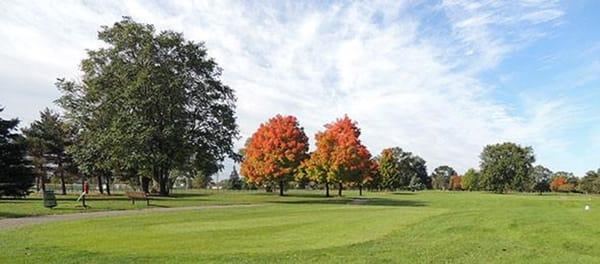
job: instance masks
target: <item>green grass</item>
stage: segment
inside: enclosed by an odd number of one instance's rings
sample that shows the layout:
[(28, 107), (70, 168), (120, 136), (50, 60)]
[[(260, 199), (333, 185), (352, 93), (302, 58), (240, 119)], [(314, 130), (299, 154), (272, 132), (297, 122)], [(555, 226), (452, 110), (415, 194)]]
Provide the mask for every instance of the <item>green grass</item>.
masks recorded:
[(64, 195), (56, 195), (58, 206), (52, 209), (45, 208), (40, 194), (33, 194), (25, 199), (0, 199), (0, 219), (5, 218), (14, 218), (32, 216), (103, 211), (112, 210), (121, 210), (154, 208), (217, 205), (249, 204), (265, 201), (271, 198), (270, 196), (260, 195), (248, 195), (252, 192), (234, 192), (203, 190), (195, 190), (197, 191), (182, 193), (175, 193), (168, 197), (151, 196), (151, 206), (147, 206), (145, 201), (138, 201), (134, 204), (126, 197), (121, 193), (116, 193), (110, 196), (95, 194), (90, 194), (86, 203), (89, 208), (83, 208), (81, 202), (77, 202), (78, 195), (74, 194)]
[[(600, 202), (599, 197), (547, 195), (542, 196), (522, 194), (502, 195), (462, 192), (430, 192), (416, 193), (367, 193), (365, 203), (352, 203), (354, 192), (343, 198), (322, 198), (318, 192), (293, 192), (284, 198), (262, 193), (232, 193), (228, 192), (192, 194), (164, 201), (165, 206), (175, 206), (209, 204), (261, 203), (256, 207), (214, 208), (204, 210), (154, 213), (53, 223), (0, 231), (0, 263), (114, 263), (118, 262), (201, 263), (209, 262), (365, 263), (397, 262), (410, 263), (600, 263)], [(584, 204), (590, 204), (593, 210), (583, 211)], [(102, 201), (108, 205), (114, 201)]]

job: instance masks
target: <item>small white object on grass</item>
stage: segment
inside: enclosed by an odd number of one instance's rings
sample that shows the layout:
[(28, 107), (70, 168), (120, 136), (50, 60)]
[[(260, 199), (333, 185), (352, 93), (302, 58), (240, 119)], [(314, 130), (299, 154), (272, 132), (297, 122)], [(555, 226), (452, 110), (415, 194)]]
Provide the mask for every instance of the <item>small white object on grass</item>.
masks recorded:
[(586, 204), (584, 208), (586, 211), (590, 210), (590, 205), (588, 205)]

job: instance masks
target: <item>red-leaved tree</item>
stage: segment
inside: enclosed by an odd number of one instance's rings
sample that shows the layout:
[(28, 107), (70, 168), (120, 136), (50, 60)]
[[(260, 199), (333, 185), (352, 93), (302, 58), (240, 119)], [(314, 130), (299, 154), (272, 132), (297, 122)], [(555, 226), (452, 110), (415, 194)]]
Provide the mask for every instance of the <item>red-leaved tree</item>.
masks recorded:
[(326, 190), (326, 195), (329, 196), (329, 183), (338, 183), (338, 195), (342, 195), (343, 183), (350, 183), (358, 185), (362, 192), (362, 186), (365, 181), (369, 179), (374, 170), (374, 165), (371, 159), (371, 155), (365, 146), (361, 142), (359, 138), (360, 134), (360, 130), (354, 121), (346, 116), (344, 118), (336, 120), (335, 122), (325, 125), (326, 130), (316, 134), (316, 145), (317, 149), (312, 153), (310, 160), (306, 161), (304, 165), (311, 179), (317, 182), (325, 184)]
[(553, 179), (550, 184), (550, 189), (554, 192), (559, 191), (561, 186), (568, 184), (567, 180), (568, 179), (562, 176), (558, 176)]
[(241, 167), (241, 172), (249, 181), (257, 184), (277, 182), (279, 184), (280, 194), (283, 195), (284, 187), (289, 180), (293, 177), (301, 163), (307, 157), (308, 145), (308, 139), (303, 130), (294, 116), (284, 116), (278, 115), (268, 120), (267, 123), (262, 124), (250, 139), (245, 149), (244, 157)]
[(454, 174), (456, 175), (451, 176), (450, 181), (450, 189), (453, 190), (462, 190), (462, 177), (458, 175)]

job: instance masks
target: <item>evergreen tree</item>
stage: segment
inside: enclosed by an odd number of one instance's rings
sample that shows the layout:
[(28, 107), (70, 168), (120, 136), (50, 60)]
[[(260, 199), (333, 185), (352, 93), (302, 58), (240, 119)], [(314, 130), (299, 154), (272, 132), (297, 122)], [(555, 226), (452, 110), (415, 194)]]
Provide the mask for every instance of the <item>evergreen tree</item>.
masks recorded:
[[(19, 122), (17, 119), (7, 120), (0, 118), (0, 197), (4, 196), (23, 197), (29, 194), (29, 189), (33, 184), (33, 174), (26, 158), (27, 151), (27, 147), (23, 137), (14, 132)], [(4, 109), (0, 108), (1, 113)]]
[(40, 119), (33, 122), (29, 128), (22, 130), (25, 136), (29, 146), (29, 154), (32, 158), (42, 186), (44, 186), (46, 176), (48, 171), (54, 171), (54, 175), (60, 177), (62, 194), (66, 195), (65, 175), (69, 169), (73, 171), (74, 167), (72, 163), (72, 158), (66, 151), (71, 143), (69, 126), (63, 121), (59, 114), (52, 111), (47, 108), (40, 113)]

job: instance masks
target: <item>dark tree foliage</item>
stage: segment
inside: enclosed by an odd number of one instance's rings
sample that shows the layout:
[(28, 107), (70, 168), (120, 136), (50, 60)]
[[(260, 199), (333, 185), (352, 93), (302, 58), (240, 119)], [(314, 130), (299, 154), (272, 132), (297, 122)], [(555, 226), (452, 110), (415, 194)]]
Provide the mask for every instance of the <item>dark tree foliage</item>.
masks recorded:
[[(29, 190), (33, 185), (33, 173), (26, 158), (27, 150), (26, 144), (22, 136), (14, 132), (19, 122), (17, 119), (7, 120), (0, 118), (0, 197), (4, 196), (23, 197), (29, 194)], [(0, 108), (1, 113), (4, 108)]]
[(435, 189), (442, 190), (446, 190), (450, 189), (450, 183), (451, 177), (457, 175), (456, 171), (451, 167), (446, 165), (445, 165), (437, 167), (432, 173), (431, 176), (432, 184), (432, 188)]
[(221, 70), (213, 59), (209, 58), (203, 44), (186, 40), (181, 33), (169, 31), (156, 32), (152, 25), (137, 23), (127, 17), (112, 26), (103, 26), (97, 37), (106, 44), (105, 48), (88, 51), (87, 56), (82, 62), (82, 82), (76, 83), (59, 79), (58, 85), (63, 94), (58, 102), (66, 111), (67, 116), (78, 128), (76, 149), (72, 150), (77, 161), (81, 161), (86, 172), (91, 174), (98, 170), (137, 171), (141, 176), (150, 177), (160, 184), (160, 195), (168, 195), (172, 183), (171, 170), (192, 166), (204, 175), (209, 175), (222, 168), (221, 162), (227, 157), (238, 158), (233, 149), (233, 140), (239, 135), (235, 119), (235, 97), (232, 89), (220, 81)]
[(540, 165), (538, 165), (533, 168), (532, 174), (531, 176), (533, 185), (531, 186), (531, 190), (541, 193), (546, 192), (550, 192), (550, 184), (553, 173), (552, 171), (545, 167)]
[(520, 191), (526, 191), (531, 184), (531, 173), (533, 169), (532, 165), (535, 161), (532, 147), (525, 147), (512, 143), (493, 144), (486, 146), (480, 156), (481, 160), (480, 166), (483, 186), (486, 190), (498, 193), (503, 193), (509, 190)]
[(420, 157), (409, 152), (404, 151), (398, 147), (384, 149), (381, 154), (377, 157), (378, 167), (378, 175), (379, 175), (382, 188), (390, 190), (403, 189), (411, 189), (411, 180), (416, 177), (418, 181), (415, 179), (414, 183), (419, 182), (428, 188), (430, 187), (431, 183), (427, 176), (426, 162)]
[(586, 193), (600, 194), (600, 169), (596, 170), (598, 171), (588, 171), (584, 177), (581, 180), (579, 184), (579, 191)]
[(42, 186), (44, 186), (45, 178), (47, 171), (50, 170), (54, 172), (54, 175), (60, 178), (62, 194), (66, 194), (65, 177), (67, 173), (74, 173), (75, 169), (72, 163), (72, 157), (65, 151), (71, 144), (71, 129), (63, 120), (59, 114), (47, 108), (40, 113), (40, 119), (33, 122), (29, 128), (23, 130), (29, 150), (29, 154), (33, 159), (34, 164)]

